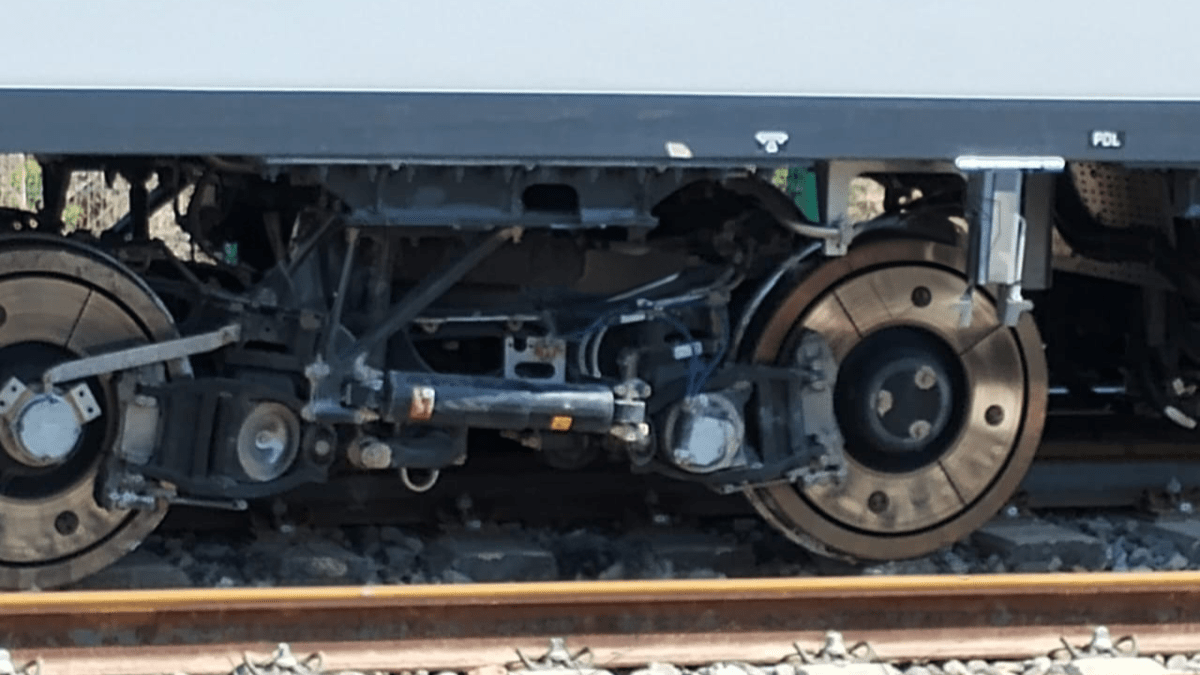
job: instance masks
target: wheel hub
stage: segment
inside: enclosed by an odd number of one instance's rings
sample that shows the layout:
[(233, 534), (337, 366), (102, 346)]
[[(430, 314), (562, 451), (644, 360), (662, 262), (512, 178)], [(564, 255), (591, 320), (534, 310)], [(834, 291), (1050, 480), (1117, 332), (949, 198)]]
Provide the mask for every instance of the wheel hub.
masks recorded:
[(11, 377), (0, 390), (0, 444), (10, 457), (25, 466), (37, 468), (53, 467), (65, 464), (78, 448), (86, 424), (100, 417), (101, 409), (87, 384), (79, 383), (65, 396), (57, 390), (39, 393), (32, 392), (17, 377)]
[(931, 333), (907, 328), (886, 328), (865, 338), (852, 349), (840, 367), (835, 393), (835, 410), (846, 440), (847, 452), (865, 466), (881, 471), (902, 472), (935, 461), (945, 450), (961, 422), (961, 405), (956, 405), (965, 395), (961, 365), (946, 344)]
[(15, 431), (17, 453), (15, 458), (31, 466), (48, 466), (62, 463), (75, 448), (82, 434), (82, 426), (73, 406), (62, 397), (52, 393), (34, 396), (16, 416)]

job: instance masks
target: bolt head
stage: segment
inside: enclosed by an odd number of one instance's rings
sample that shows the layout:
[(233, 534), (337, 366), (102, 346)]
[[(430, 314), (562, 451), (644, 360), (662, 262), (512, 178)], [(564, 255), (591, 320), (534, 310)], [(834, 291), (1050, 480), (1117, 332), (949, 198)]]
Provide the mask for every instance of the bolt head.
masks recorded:
[(931, 303), (932, 295), (929, 288), (923, 286), (919, 286), (912, 291), (911, 298), (912, 303), (918, 307), (926, 307)]
[(914, 440), (923, 440), (928, 436), (932, 429), (930, 422), (923, 420), (916, 420), (910, 425), (909, 430), (910, 437)]
[(1003, 408), (997, 405), (992, 405), (986, 409), (984, 417), (987, 423), (992, 426), (996, 426), (1002, 423), (1004, 419), (1004, 412)]
[(914, 376), (914, 383), (920, 390), (929, 390), (937, 384), (938, 380), (936, 372), (930, 367), (926, 365), (917, 370)]

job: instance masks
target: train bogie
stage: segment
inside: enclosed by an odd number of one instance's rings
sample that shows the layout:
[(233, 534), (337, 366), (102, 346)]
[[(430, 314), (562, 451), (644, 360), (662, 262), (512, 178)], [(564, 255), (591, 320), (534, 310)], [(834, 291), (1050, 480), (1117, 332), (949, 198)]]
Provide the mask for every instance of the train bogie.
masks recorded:
[[(131, 174), (191, 192), (176, 217), (197, 254), (180, 257), (144, 237), (148, 209), (127, 219), (126, 232), (61, 237), (53, 212), (34, 213), (35, 231), (8, 234), (5, 349), (30, 350), (50, 339), (53, 352), (5, 362), (4, 437), (11, 470), (68, 501), (29, 526), (97, 546), (118, 526), (143, 535), (172, 503), (241, 510), (250, 501), (349, 472), (387, 471), (420, 492), (485, 448), (468, 447), (467, 430), (490, 430), (544, 452), (553, 465), (570, 466), (581, 448), (599, 448), (607, 458), (747, 498), (767, 520), (812, 551), (857, 560), (919, 555), (969, 534), (1011, 496), (1034, 454), (1046, 412), (1047, 370), (1039, 336), (1014, 276), (1007, 296), (968, 273), (970, 182), (960, 175), (894, 174), (895, 184), (929, 192), (917, 200), (884, 199), (885, 213), (864, 223), (808, 223), (797, 203), (760, 173), (725, 170), (667, 171), (614, 168), (299, 168), (264, 178), (248, 162), (149, 162)], [(51, 585), (75, 579), (110, 559), (57, 550), (41, 560), (12, 565), (10, 585)], [(76, 256), (97, 260), (65, 277), (37, 265)], [(114, 306), (102, 294), (124, 292)], [(53, 297), (55, 313), (37, 310)]]

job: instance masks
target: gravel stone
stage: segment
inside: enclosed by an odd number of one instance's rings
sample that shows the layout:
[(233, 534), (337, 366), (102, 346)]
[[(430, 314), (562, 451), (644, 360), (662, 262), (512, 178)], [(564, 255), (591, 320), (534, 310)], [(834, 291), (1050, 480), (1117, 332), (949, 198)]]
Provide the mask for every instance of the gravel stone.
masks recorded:
[(1046, 675), (1054, 665), (1050, 658), (1044, 656), (1040, 656), (1025, 662), (1025, 668), (1021, 675)]
[(926, 575), (939, 574), (941, 570), (935, 561), (927, 557), (900, 561), (890, 561), (864, 568), (863, 573), (870, 575)]
[(400, 545), (408, 548), (419, 554), (423, 551), (424, 545), (422, 541), (415, 537), (408, 535), (398, 528), (393, 526), (386, 526), (379, 528), (379, 538), (382, 543)]
[(466, 575), (454, 569), (447, 569), (441, 574), (441, 579), (444, 583), (455, 584), (466, 584), (473, 583), (473, 579)]
[(1137, 547), (1129, 557), (1129, 564), (1132, 566), (1139, 566), (1146, 565), (1153, 560), (1153, 556), (1147, 547)]
[(1161, 664), (1150, 658), (1118, 658), (1094, 657), (1077, 659), (1063, 667), (1068, 675), (1158, 675), (1166, 673), (1166, 668)]
[(736, 665), (724, 663), (720, 663), (709, 666), (707, 669), (702, 669), (705, 675), (746, 675), (746, 671)]
[(804, 665), (798, 668), (798, 673), (805, 675), (899, 675), (899, 671), (889, 664), (883, 663), (829, 663), (825, 664), (814, 664)]
[(332, 581), (347, 581), (363, 583), (369, 580), (374, 576), (376, 564), (370, 559), (355, 553), (329, 540), (315, 538), (290, 546), (280, 546), (273, 552), (280, 583), (318, 583)]
[(908, 668), (904, 673), (904, 675), (932, 675), (932, 671), (927, 667), (919, 665), (915, 665)]
[(1189, 559), (1182, 554), (1176, 551), (1163, 565), (1167, 570), (1177, 571), (1186, 569), (1189, 564)]
[(962, 557), (956, 554), (952, 551), (946, 551), (942, 557), (944, 563), (951, 573), (958, 575), (964, 575), (970, 573), (972, 566)]
[(610, 537), (597, 533), (584, 530), (577, 530), (561, 537), (550, 537), (546, 544), (555, 556), (560, 573), (566, 578), (592, 578), (614, 565), (622, 554), (617, 543)]
[(409, 571), (414, 568), (417, 558), (417, 553), (408, 547), (400, 545), (388, 545), (383, 550), (384, 557), (388, 572), (395, 574)]
[(970, 671), (965, 664), (957, 660), (951, 660), (942, 664), (942, 670), (947, 675), (970, 675)]
[(787, 663), (781, 663), (776, 665), (772, 669), (772, 675), (797, 675), (795, 667), (791, 664)]
[(1184, 655), (1180, 654), (1176, 654), (1167, 659), (1166, 664), (1167, 669), (1174, 671), (1187, 669), (1189, 665), (1189, 659)]
[(680, 669), (673, 665), (668, 663), (661, 663), (655, 662), (647, 665), (647, 667), (633, 671), (630, 675), (681, 675)]
[(620, 561), (617, 561), (598, 575), (598, 580), (617, 580), (624, 579), (626, 575), (626, 569), (624, 563)]

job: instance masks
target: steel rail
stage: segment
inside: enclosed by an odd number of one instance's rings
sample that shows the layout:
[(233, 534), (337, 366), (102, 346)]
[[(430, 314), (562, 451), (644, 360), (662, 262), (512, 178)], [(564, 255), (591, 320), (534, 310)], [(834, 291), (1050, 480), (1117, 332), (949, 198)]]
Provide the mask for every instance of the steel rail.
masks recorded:
[(1200, 572), (1071, 574), (589, 582), (245, 589), (38, 592), (0, 595), (0, 646), (11, 649), (17, 662), (41, 658), (43, 675), (135, 675), (166, 672), (227, 673), (249, 652), (265, 658), (280, 643), (289, 643), (297, 656), (321, 651), (326, 670), (468, 669), (516, 661), (518, 649), (536, 655), (545, 651), (551, 637), (564, 637), (571, 649), (589, 648), (594, 667), (636, 666), (657, 660), (689, 665), (724, 660), (775, 662), (794, 652), (795, 643), (815, 650), (827, 630), (840, 630), (849, 641), (867, 640), (880, 658), (1025, 658), (1061, 647), (1060, 637), (1084, 644), (1096, 625), (1106, 625), (1114, 635), (1134, 634), (1143, 652), (1200, 652)]

